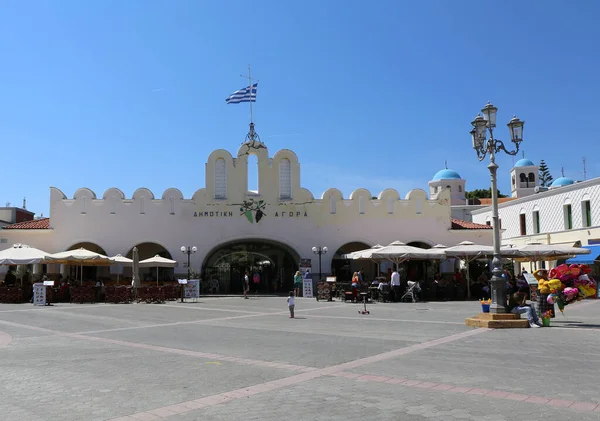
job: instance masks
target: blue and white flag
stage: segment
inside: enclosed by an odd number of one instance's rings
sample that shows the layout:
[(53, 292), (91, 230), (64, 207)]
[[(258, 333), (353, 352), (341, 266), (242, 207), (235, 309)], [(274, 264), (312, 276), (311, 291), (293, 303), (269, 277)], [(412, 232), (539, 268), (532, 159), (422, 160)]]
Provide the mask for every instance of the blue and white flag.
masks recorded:
[(226, 104), (235, 104), (245, 102), (256, 102), (257, 86), (258, 83), (255, 84), (239, 90), (233, 93), (226, 98)]

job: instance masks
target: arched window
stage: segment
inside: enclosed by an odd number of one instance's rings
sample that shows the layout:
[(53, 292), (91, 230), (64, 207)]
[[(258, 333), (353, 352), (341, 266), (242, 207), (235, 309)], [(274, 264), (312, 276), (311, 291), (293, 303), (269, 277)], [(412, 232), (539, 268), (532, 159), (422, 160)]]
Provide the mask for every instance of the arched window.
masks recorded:
[(227, 199), (227, 169), (225, 160), (222, 158), (220, 158), (215, 161), (215, 175), (214, 184), (215, 182), (214, 191), (214, 195), (215, 199)]
[(451, 186), (449, 185), (447, 185), (446, 188), (451, 191)]
[(458, 187), (458, 191), (461, 192), (462, 192), (462, 186), (459, 185)]
[(515, 178), (513, 175), (512, 180), (512, 184), (514, 187), (516, 183)]
[(292, 191), (291, 168), (291, 164), (289, 159), (282, 159), (279, 163), (279, 199), (292, 199)]
[(525, 173), (521, 173), (520, 176), (520, 181), (523, 182), (527, 182), (527, 177)]
[(535, 176), (533, 172), (529, 173), (528, 177), (528, 181), (531, 182), (535, 182)]

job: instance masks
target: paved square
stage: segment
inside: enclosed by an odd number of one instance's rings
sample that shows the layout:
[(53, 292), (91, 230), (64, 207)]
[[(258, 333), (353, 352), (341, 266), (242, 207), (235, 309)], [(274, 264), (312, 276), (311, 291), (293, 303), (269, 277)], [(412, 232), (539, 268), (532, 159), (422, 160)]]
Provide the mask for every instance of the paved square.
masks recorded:
[(284, 298), (253, 297), (248, 301), (238, 297), (202, 298), (198, 303), (151, 305), (84, 305), (58, 304), (52, 307), (34, 308), (29, 305), (0, 305), (0, 412), (6, 421), (49, 420), (279, 420), (289, 418), (299, 420), (525, 420), (596, 420), (600, 418), (600, 397), (597, 391), (597, 368), (600, 364), (600, 302), (588, 301), (567, 307), (565, 317), (558, 315), (550, 329), (492, 330), (466, 328), (464, 319), (478, 312), (477, 303), (372, 304), (370, 315), (360, 315), (356, 304), (297, 299), (297, 319), (289, 319)]

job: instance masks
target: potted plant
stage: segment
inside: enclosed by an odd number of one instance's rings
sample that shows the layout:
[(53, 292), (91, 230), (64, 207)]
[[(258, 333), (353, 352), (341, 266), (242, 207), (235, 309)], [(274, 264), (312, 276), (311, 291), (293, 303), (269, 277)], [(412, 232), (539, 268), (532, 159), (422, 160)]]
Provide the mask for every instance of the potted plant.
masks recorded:
[(542, 321), (542, 323), (544, 327), (550, 327), (550, 322), (552, 315), (552, 311), (550, 310), (548, 310), (541, 315)]
[(482, 307), (482, 312), (485, 313), (489, 313), (490, 311), (490, 305), (492, 302), (492, 300), (490, 299), (480, 299), (480, 303)]

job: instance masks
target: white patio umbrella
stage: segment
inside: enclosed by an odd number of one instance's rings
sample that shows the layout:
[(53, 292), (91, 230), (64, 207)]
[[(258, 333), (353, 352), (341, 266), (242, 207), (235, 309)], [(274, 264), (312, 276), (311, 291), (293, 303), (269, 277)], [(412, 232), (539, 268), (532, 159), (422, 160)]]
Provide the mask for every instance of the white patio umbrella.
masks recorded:
[(407, 245), (404, 243), (399, 241), (395, 241), (385, 247), (376, 250), (372, 253), (372, 257), (376, 259), (384, 259), (393, 261), (399, 264), (408, 260), (427, 260), (444, 259), (445, 255), (437, 250), (425, 249)]
[[(121, 269), (124, 266), (132, 266), (133, 262), (133, 260), (125, 257), (120, 254), (115, 255), (117, 256), (110, 257), (111, 260), (117, 264), (118, 264)], [(119, 280), (119, 270), (117, 273), (117, 283)]]
[(33, 247), (23, 244), (14, 244), (13, 246), (7, 249), (0, 251), (0, 265), (22, 265), (37, 264), (42, 262), (44, 258), (48, 253)]
[(466, 263), (467, 275), (467, 295), (470, 299), (470, 282), (469, 263), (475, 260), (483, 258), (488, 258), (493, 256), (494, 250), (493, 246), (479, 245), (469, 241), (464, 241), (455, 246), (444, 249), (444, 254), (448, 257), (452, 257), (460, 259)]
[(81, 270), (80, 273), (80, 284), (83, 280), (82, 271), (83, 266), (109, 266), (115, 263), (109, 258), (110, 257), (82, 248), (73, 250), (47, 255), (42, 259), (47, 263), (75, 265), (79, 265)]
[(515, 247), (512, 249), (514, 252), (514, 259), (521, 261), (531, 261), (554, 260), (571, 257), (577, 255), (590, 254), (591, 251), (587, 249), (557, 244), (558, 245), (534, 243), (523, 246)]
[(157, 286), (158, 284), (158, 271), (159, 267), (173, 268), (177, 265), (177, 261), (165, 258), (158, 255), (155, 255), (154, 257), (140, 261), (139, 264), (140, 267), (156, 267), (157, 275)]
[(137, 247), (134, 247), (132, 251), (132, 285), (134, 289), (140, 286), (141, 284), (139, 274), (139, 256)]
[(367, 249), (361, 250), (346, 254), (342, 255), (342, 259), (354, 260), (361, 259), (366, 259), (371, 260), (372, 258), (372, 254), (376, 251), (383, 248), (383, 246), (378, 244)]
[[(37, 264), (42, 262), (47, 253), (43, 251), (24, 244), (14, 244), (13, 246), (7, 249), (0, 251), (0, 265), (22, 265)], [(21, 287), (23, 280), (21, 276)]]

